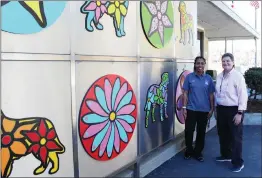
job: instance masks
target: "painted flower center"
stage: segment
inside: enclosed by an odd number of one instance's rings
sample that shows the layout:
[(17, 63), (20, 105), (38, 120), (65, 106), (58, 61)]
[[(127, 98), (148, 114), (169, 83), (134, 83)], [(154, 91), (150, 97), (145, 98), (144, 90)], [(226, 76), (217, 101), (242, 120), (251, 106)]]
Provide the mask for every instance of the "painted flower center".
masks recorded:
[(11, 143), (12, 141), (12, 137), (9, 135), (4, 135), (2, 138), (1, 142), (3, 145), (7, 145)]
[(161, 12), (159, 11), (157, 14), (158, 19), (161, 20), (162, 16)]
[(99, 1), (97, 1), (96, 4), (99, 8), (101, 6), (101, 2)]
[(109, 116), (109, 118), (112, 122), (113, 121), (116, 119), (116, 113), (115, 112), (111, 112)]
[(41, 146), (42, 145), (45, 145), (46, 143), (46, 139), (44, 138), (43, 137), (40, 141)]
[(118, 5), (120, 5), (118, 1), (115, 1), (115, 6), (118, 7), (120, 6)]

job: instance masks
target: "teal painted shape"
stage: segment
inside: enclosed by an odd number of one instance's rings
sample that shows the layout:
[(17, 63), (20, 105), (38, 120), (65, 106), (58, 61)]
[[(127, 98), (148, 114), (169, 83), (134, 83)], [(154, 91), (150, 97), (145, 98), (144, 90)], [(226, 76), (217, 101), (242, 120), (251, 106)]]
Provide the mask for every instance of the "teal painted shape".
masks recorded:
[(1, 7), (1, 18), (2, 28), (1, 26), (2, 31), (5, 31), (10, 33), (19, 34), (28, 34), (37, 33), (51, 26), (61, 15), (65, 8), (67, 2), (65, 1), (44, 1), (43, 4), (44, 8), (44, 12), (46, 17), (47, 24), (44, 28), (40, 26), (31, 14), (17, 1), (12, 1), (8, 3)]

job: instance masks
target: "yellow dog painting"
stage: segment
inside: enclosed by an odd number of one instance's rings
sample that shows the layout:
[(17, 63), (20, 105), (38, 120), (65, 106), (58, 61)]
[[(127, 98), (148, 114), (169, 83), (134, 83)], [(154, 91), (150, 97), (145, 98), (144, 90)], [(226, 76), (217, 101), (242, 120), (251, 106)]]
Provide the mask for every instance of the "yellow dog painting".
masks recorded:
[(194, 25), (193, 18), (191, 14), (187, 13), (186, 5), (184, 1), (180, 1), (179, 3), (179, 7), (178, 9), (180, 13), (180, 28), (181, 34), (180, 43), (186, 44), (186, 32), (188, 32), (188, 43), (194, 45), (194, 34), (193, 29)]
[(10, 118), (4, 115), (4, 114), (1, 110), (1, 177), (5, 178), (9, 177), (13, 169), (13, 165), (14, 161), (19, 159), (32, 153), (34, 157), (42, 163), (34, 170), (34, 174), (38, 175), (44, 172), (51, 161), (52, 166), (50, 170), (49, 169), (49, 174), (55, 174), (59, 169), (59, 159), (58, 154), (61, 154), (65, 152), (65, 147), (60, 141), (55, 130), (54, 126), (51, 121), (46, 118), (37, 117), (16, 119)]

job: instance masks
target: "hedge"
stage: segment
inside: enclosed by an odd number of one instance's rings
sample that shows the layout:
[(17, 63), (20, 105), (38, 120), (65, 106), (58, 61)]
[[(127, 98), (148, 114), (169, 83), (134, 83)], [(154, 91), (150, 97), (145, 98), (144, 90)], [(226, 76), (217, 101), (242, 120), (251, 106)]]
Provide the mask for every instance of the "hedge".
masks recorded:
[(251, 89), (250, 92), (250, 97), (252, 96), (253, 92), (254, 91), (255, 91), (254, 98), (255, 100), (256, 98), (256, 96), (262, 93), (262, 68), (260, 67), (254, 67), (250, 68), (246, 71), (244, 75), (247, 86), (247, 87)]

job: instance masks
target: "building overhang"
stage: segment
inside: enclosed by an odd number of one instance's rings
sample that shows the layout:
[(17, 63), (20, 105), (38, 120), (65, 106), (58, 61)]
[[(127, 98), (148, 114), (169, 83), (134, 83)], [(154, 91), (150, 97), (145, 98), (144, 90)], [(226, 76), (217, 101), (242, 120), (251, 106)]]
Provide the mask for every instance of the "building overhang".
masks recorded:
[(250, 39), (259, 38), (259, 33), (254, 29), (234, 12), (231, 8), (221, 1), (197, 1), (197, 3), (198, 25), (204, 28), (205, 32), (205, 35), (210, 41), (215, 40), (219, 40), (227, 38), (228, 39)]

